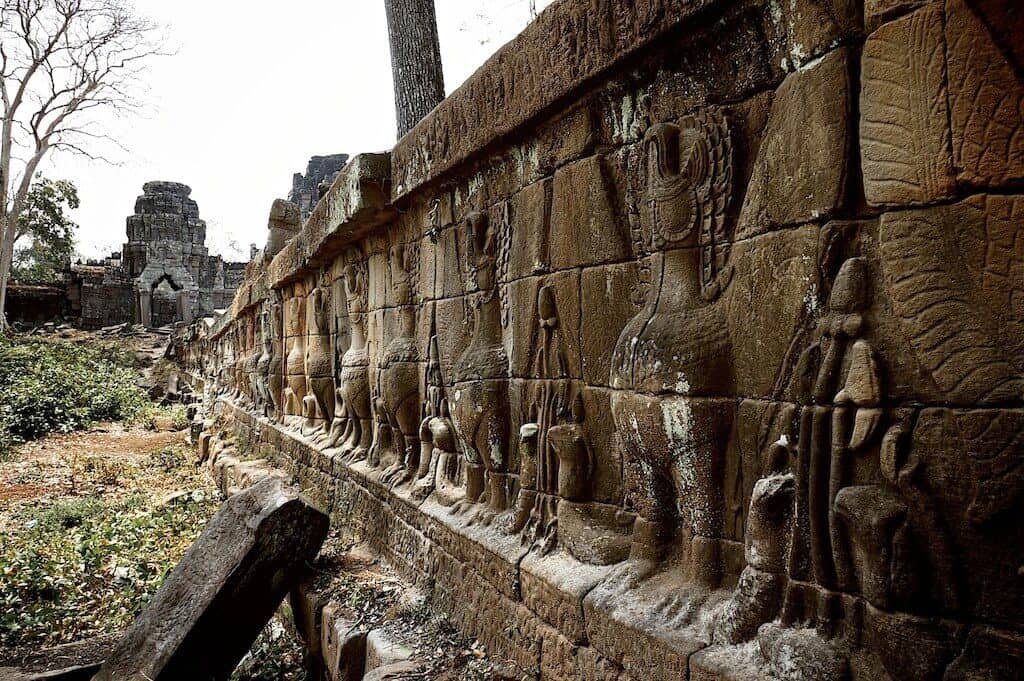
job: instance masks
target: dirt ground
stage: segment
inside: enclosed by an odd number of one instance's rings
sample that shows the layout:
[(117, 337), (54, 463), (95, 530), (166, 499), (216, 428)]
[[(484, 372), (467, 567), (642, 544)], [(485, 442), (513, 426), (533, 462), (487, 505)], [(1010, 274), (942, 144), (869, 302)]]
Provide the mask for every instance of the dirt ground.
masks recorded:
[(110, 495), (114, 498), (122, 498), (142, 488), (156, 495), (174, 485), (176, 476), (158, 475), (153, 472), (134, 479), (135, 485), (125, 486), (111, 476), (128, 470), (145, 468), (145, 462), (151, 452), (178, 445), (187, 446), (186, 432), (157, 432), (140, 428), (126, 428), (120, 423), (103, 423), (83, 432), (51, 435), (40, 440), (21, 445), (9, 461), (0, 461), (0, 529), (4, 529), (4, 523), (20, 505), (68, 496)]
[(52, 435), (17, 447), (0, 462), (0, 578), (0, 661), (14, 662), (41, 648), (118, 634), (136, 616), (220, 504), (219, 496), (207, 474), (193, 466), (194, 454), (184, 431), (164, 432), (106, 422), (83, 432)]

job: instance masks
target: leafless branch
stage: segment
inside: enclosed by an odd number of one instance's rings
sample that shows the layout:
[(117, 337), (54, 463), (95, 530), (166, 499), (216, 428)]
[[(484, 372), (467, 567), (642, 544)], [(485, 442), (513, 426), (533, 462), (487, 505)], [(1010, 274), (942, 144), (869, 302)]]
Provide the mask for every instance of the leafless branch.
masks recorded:
[(102, 149), (122, 146), (102, 129), (98, 115), (102, 111), (128, 112), (138, 110), (145, 90), (142, 77), (148, 62), (154, 57), (169, 54), (158, 35), (156, 24), (135, 14), (128, 0), (0, 0), (0, 187), (0, 329), (4, 327), (3, 309), (18, 220), (33, 178), (44, 157), (53, 150), (64, 151), (96, 161), (109, 162)]

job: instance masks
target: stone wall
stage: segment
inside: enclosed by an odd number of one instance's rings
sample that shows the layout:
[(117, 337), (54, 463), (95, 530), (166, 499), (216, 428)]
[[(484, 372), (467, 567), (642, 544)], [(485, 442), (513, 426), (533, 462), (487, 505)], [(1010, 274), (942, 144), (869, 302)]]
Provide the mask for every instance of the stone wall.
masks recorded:
[(31, 285), (12, 283), (7, 290), (6, 315), (13, 322), (19, 322), (23, 324), (37, 325), (60, 318), (65, 314), (65, 296), (63, 287), (52, 285)]
[(1024, 654), (1024, 249), (1023, 28), (1010, 0), (865, 1), (843, 0), (562, 0), (501, 51), (387, 154), (356, 156), (294, 237), (273, 258), (252, 263), (228, 314), (190, 330), (181, 358), (236, 433), (293, 473), (339, 521), (360, 529), (387, 558), (432, 593), (432, 604), (528, 676), (555, 679), (1012, 679)]
[(348, 154), (334, 154), (323, 156), (312, 156), (308, 162), (305, 174), (296, 172), (293, 176), (292, 187), (287, 200), (298, 206), (303, 219), (307, 218), (312, 212), (326, 187), (330, 186), (334, 179), (350, 158)]
[(126, 271), (118, 260), (116, 264), (72, 266), (70, 273), (65, 278), (68, 299), (71, 304), (72, 316), (77, 318), (80, 326), (85, 329), (96, 329), (132, 321), (134, 312), (136, 295), (134, 286)]

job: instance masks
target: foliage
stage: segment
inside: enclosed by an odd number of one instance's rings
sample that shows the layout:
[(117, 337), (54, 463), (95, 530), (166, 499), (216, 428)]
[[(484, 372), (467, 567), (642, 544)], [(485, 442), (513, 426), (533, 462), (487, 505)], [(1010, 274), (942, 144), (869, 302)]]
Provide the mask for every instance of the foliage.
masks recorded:
[(102, 343), (72, 344), (64, 341), (16, 340), (0, 337), (0, 440), (18, 442), (37, 438), (51, 432), (68, 432), (86, 427), (97, 420), (132, 419), (145, 408), (148, 402), (146, 395), (136, 384), (136, 373), (131, 368), (131, 354), (116, 346)]
[(139, 495), (111, 504), (93, 496), (67, 500), (48, 506), (36, 505), (21, 510), (15, 530), (7, 534), (0, 557), (0, 649), (14, 649), (68, 642), (125, 628), (143, 608), (211, 516), (217, 505), (210, 495), (194, 494), (159, 507), (149, 507)]
[(18, 229), (11, 275), (17, 281), (46, 283), (59, 281), (64, 264), (69, 261), (74, 249), (74, 233), (78, 226), (65, 212), (66, 209), (77, 209), (80, 204), (77, 189), (73, 183), (65, 180), (53, 180), (37, 175), (27, 195), (26, 204), (18, 218)]
[(0, 6), (0, 45), (4, 46), (0, 67), (0, 122), (0, 145), (6, 153), (0, 154), (0, 330), (8, 327), (4, 310), (21, 210), (25, 204), (32, 180), (49, 152), (74, 153), (93, 160), (103, 159), (101, 146), (121, 144), (101, 126), (102, 119), (135, 114), (142, 103), (144, 63), (161, 52), (156, 24), (138, 16), (129, 0), (5, 0)]
[(11, 415), (4, 409), (0, 406), (0, 462), (5, 461), (11, 456), (16, 441), (10, 430), (12, 424)]
[(150, 452), (149, 459), (150, 466), (165, 473), (171, 473), (178, 469), (182, 468), (190, 463), (190, 458), (187, 456), (186, 451), (179, 447), (168, 446), (161, 449)]

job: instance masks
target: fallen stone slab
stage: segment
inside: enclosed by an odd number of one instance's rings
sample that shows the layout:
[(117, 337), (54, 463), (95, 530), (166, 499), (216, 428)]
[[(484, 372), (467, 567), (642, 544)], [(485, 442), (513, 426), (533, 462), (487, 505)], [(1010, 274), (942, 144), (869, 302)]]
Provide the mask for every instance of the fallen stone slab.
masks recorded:
[(92, 681), (170, 681), (227, 679), (291, 588), (300, 582), (307, 565), (315, 559), (328, 531), (328, 517), (305, 502), (278, 478), (270, 477), (227, 500), (171, 574), (144, 611), (127, 630)]

